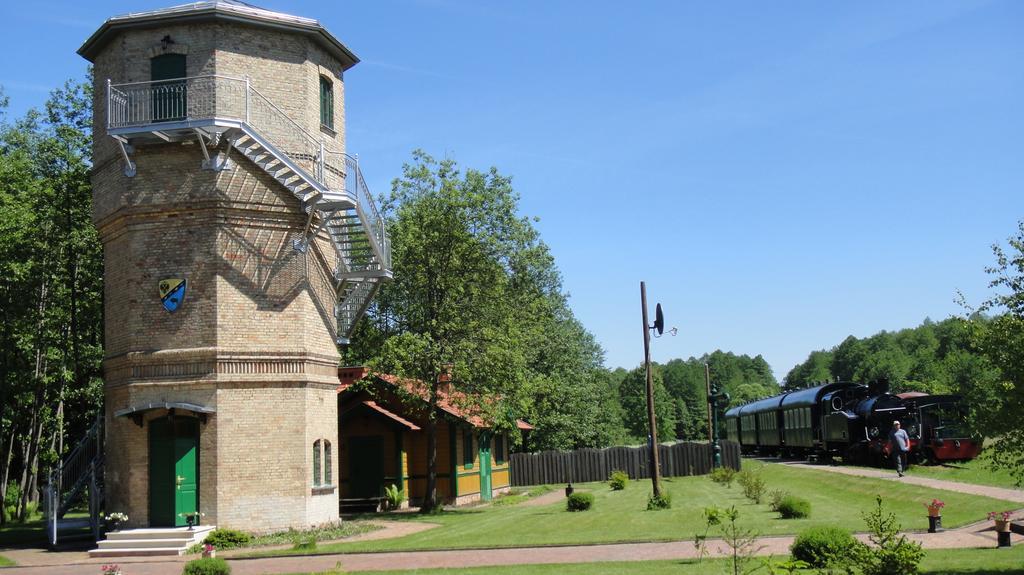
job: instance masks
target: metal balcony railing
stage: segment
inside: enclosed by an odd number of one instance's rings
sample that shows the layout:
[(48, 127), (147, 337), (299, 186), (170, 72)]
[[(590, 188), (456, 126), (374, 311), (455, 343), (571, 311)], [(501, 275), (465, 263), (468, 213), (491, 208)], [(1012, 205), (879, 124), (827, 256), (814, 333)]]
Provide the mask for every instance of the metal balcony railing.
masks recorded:
[(340, 160), (341, 154), (330, 149), (323, 139), (312, 134), (256, 89), (248, 79), (219, 75), (206, 75), (176, 79), (118, 84), (107, 83), (107, 130), (112, 134), (148, 127), (155, 131), (194, 126), (206, 123), (245, 124), (252, 128), (298, 163), (327, 188), (340, 192), (345, 191), (345, 163)]

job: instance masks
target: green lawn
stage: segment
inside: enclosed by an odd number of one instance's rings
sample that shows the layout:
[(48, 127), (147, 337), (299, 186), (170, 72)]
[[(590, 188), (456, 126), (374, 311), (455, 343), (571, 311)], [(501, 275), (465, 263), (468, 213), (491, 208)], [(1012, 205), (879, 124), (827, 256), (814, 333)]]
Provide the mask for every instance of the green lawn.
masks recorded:
[[(769, 489), (785, 489), (812, 501), (811, 518), (796, 520), (782, 520), (765, 505), (753, 505), (744, 498), (738, 484), (729, 489), (713, 483), (706, 477), (665, 478), (664, 487), (673, 497), (673, 509), (664, 511), (645, 511), (646, 501), (650, 491), (650, 481), (632, 481), (624, 491), (613, 492), (603, 483), (580, 484), (577, 488), (591, 491), (595, 496), (594, 510), (578, 513), (565, 512), (563, 502), (542, 506), (491, 506), (452, 510), (427, 517), (416, 515), (394, 515), (390, 519), (439, 523), (440, 527), (395, 539), (323, 545), (317, 548), (319, 553), (501, 547), (648, 541), (689, 540), (703, 527), (701, 511), (708, 505), (735, 506), (741, 510), (741, 524), (764, 535), (795, 534), (810, 526), (831, 525), (855, 531), (865, 530), (861, 513), (873, 506), (876, 494), (883, 494), (887, 508), (895, 513), (905, 529), (925, 529), (927, 521), (923, 503), (937, 497), (948, 503), (943, 514), (943, 525), (949, 528), (983, 519), (989, 510), (1016, 508), (1014, 503), (952, 492), (927, 489), (897, 482), (841, 475), (825, 471), (794, 469), (781, 465), (745, 462), (745, 467), (761, 469)], [(260, 554), (288, 554), (284, 551)]]
[(0, 548), (7, 547), (42, 546), (46, 546), (46, 536), (44, 530), (44, 524), (42, 519), (34, 521), (30, 521), (25, 523), (9, 523), (0, 529)]
[(968, 462), (929, 466), (925, 465), (912, 465), (908, 471), (909, 475), (924, 477), (1007, 488), (1022, 488), (1016, 484), (1017, 476), (1008, 470), (1004, 469), (994, 470), (990, 468), (991, 462), (991, 451), (986, 450), (976, 459)]
[[(724, 559), (698, 561), (692, 560), (618, 562), (503, 566), (456, 569), (425, 569), (402, 571), (348, 572), (352, 575), (356, 573), (372, 573), (376, 575), (581, 575), (695, 575), (726, 572), (728, 564)], [(928, 551), (922, 565), (922, 575), (1011, 575), (1024, 573), (1024, 546), (1019, 545), (1010, 549), (983, 549), (937, 550)], [(812, 574), (818, 571), (808, 570), (800, 573)]]
[(1, 555), (0, 556), (0, 567), (4, 567), (13, 566), (17, 564), (13, 561)]

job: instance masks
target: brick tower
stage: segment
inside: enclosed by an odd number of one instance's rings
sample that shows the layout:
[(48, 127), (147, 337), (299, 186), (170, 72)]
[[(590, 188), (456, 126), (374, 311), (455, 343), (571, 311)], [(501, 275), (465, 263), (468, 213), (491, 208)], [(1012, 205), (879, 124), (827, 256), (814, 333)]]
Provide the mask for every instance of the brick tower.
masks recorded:
[(78, 51), (94, 65), (94, 220), (105, 250), (105, 344), (106, 510), (126, 512), (132, 527), (184, 525), (190, 513), (201, 512), (201, 523), (257, 531), (304, 527), (338, 519), (337, 343), (346, 343), (354, 324), (390, 272), (389, 241), (355, 160), (345, 153), (343, 74), (359, 60), (315, 20), (268, 11), (235, 1), (215, 0), (109, 18)]

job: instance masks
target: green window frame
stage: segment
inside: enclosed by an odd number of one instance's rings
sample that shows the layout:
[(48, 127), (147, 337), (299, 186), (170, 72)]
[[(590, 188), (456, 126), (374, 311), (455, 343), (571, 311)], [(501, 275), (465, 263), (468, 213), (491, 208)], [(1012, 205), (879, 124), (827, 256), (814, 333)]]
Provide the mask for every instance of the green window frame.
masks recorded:
[(504, 450), (505, 448), (505, 438), (504, 434), (499, 434), (495, 436), (495, 459), (498, 464), (503, 464), (506, 459)]
[(334, 128), (334, 109), (333, 82), (328, 78), (322, 75), (319, 77), (320, 83), (320, 120), (321, 126), (333, 130)]
[(332, 485), (332, 463), (331, 442), (325, 439), (323, 444), (324, 446), (324, 467), (323, 469), (324, 485)]
[(473, 433), (471, 429), (465, 429), (463, 432), (463, 463), (464, 469), (473, 469), (474, 458), (473, 445)]
[(316, 440), (313, 445), (313, 485), (317, 486), (321, 485), (321, 440)]

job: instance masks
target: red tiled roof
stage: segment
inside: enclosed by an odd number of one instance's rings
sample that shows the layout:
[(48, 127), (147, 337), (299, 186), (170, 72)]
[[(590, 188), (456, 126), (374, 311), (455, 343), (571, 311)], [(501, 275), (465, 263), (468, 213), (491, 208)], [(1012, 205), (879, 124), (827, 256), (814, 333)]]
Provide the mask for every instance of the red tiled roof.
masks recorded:
[[(464, 399), (465, 395), (455, 391), (451, 391), (449, 385), (441, 385), (438, 389), (437, 405), (441, 410), (478, 428), (489, 428), (479, 416), (469, 413), (458, 405), (459, 401)], [(409, 378), (402, 378), (389, 374), (374, 374), (375, 377), (403, 390), (408, 393), (425, 401), (429, 401), (429, 391), (427, 387), (422, 381)], [(337, 389), (339, 393), (351, 387), (354, 382), (365, 377), (369, 374), (368, 368), (361, 366), (345, 367), (339, 369), (339, 378), (341, 382)], [(516, 420), (517, 428), (521, 430), (533, 430), (533, 426), (521, 420)]]
[(364, 400), (361, 404), (385, 416), (386, 417), (391, 419), (413, 431), (419, 431), (421, 428), (415, 424), (384, 408), (380, 406), (375, 402), (370, 400)]

